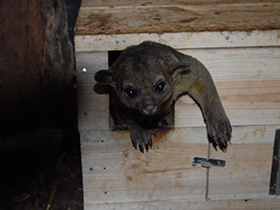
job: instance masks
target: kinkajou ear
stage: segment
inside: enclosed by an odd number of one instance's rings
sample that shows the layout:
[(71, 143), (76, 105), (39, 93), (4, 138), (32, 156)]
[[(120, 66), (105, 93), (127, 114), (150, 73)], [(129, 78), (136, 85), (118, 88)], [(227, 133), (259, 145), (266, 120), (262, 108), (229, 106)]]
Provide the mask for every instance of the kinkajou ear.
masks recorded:
[(181, 62), (174, 65), (172, 76), (174, 80), (178, 74), (182, 72), (182, 73), (187, 74), (191, 72), (190, 66), (191, 68), (191, 63), (187, 61), (185, 62)]
[(99, 83), (112, 86), (113, 88), (115, 85), (115, 81), (114, 81), (112, 76), (112, 72), (108, 70), (102, 70), (98, 71), (95, 75), (95, 80)]

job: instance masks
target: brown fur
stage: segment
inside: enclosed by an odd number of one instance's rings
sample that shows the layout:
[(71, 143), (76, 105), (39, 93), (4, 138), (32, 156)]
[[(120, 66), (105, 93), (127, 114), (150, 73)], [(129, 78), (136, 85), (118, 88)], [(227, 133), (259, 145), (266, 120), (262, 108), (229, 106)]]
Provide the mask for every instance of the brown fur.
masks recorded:
[(131, 133), (131, 139), (135, 148), (137, 148), (137, 143), (142, 153), (144, 150), (143, 143), (147, 151), (152, 145), (151, 135), (155, 134), (155, 128), (162, 124), (167, 114), (170, 113), (176, 100), (182, 95), (187, 94), (193, 98), (201, 109), (207, 128), (208, 139), (216, 149), (217, 145), (221, 150), (225, 151), (227, 147), (227, 143), (231, 137), (231, 125), (226, 115), (220, 100), (213, 81), (207, 69), (196, 59), (178, 52), (172, 48), (168, 46), (152, 42), (143, 42), (142, 44), (126, 48), (120, 56), (108, 70), (102, 70), (96, 73), (95, 78), (98, 83), (110, 85), (112, 87), (110, 96), (112, 109), (116, 111), (119, 118), (123, 119)]

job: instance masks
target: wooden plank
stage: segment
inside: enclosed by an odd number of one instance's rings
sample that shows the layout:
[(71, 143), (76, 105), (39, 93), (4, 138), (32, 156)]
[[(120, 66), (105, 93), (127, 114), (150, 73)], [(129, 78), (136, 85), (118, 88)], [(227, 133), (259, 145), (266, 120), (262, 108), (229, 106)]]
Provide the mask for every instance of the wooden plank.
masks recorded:
[[(215, 82), (232, 80), (233, 81), (253, 81), (272, 80), (276, 80), (280, 78), (280, 44), (279, 47), (270, 47), (262, 48), (258, 47), (250, 48), (230, 48), (196, 49), (181, 49), (178, 51), (196, 58), (204, 64), (210, 72)], [(95, 72), (102, 69), (108, 69), (108, 52), (101, 52), (95, 51), (90, 53), (84, 52), (77, 53), (77, 60), (78, 80), (81, 82), (93, 82)], [(81, 71), (84, 66), (89, 70), (86, 74)]]
[(262, 48), (258, 47), (248, 48), (225, 48), (221, 49), (217, 48), (209, 49), (194, 49), (178, 50), (181, 52), (196, 58), (204, 64), (210, 72), (215, 82), (224, 81), (252, 81), (275, 80), (280, 79), (280, 44), (279, 47), (268, 47)]
[[(201, 61), (209, 70), (214, 80), (226, 111), (233, 125), (251, 125), (276, 124), (280, 124), (280, 69), (280, 48), (234, 48), (232, 49), (218, 49), (182, 50), (183, 53), (191, 55)], [(185, 95), (176, 102), (175, 113), (175, 127), (203, 126), (204, 124), (202, 116), (199, 109), (192, 99)]]
[[(273, 144), (252, 144), (248, 145), (231, 145), (230, 149), (226, 155), (219, 155), (219, 158), (223, 159), (224, 157), (227, 161), (227, 166), (224, 168), (211, 168), (210, 173), (209, 198), (212, 200), (237, 199), (254, 199), (267, 198), (271, 197), (268, 193), (269, 188), (270, 174), (272, 156)], [(214, 158), (217, 155), (213, 155)]]
[[(274, 133), (275, 129), (280, 127), (280, 44), (279, 33), (280, 1), (266, 1), (248, 0), (245, 5), (242, 1), (210, 1), (205, 2), (188, 0), (172, 1), (161, 0), (148, 3), (141, 1), (99, 1), (91, 2), (84, 0), (77, 26), (76, 46), (78, 74), (79, 126), (81, 137), (81, 143), (85, 209), (187, 209), (226, 209), (280, 209), (280, 198), (268, 195)], [(234, 127), (232, 141), (227, 153), (217, 152), (211, 149), (211, 158), (223, 159), (227, 161), (226, 167), (222, 168), (214, 167), (210, 168), (209, 187), (206, 186), (206, 169), (199, 166), (191, 167), (191, 161), (194, 156), (207, 157), (207, 141), (206, 132), (200, 111), (195, 103), (186, 95), (175, 104), (175, 130), (161, 131), (154, 139), (153, 149), (143, 154), (132, 147), (128, 131), (110, 131), (108, 95), (98, 95), (92, 90), (95, 83), (93, 78), (96, 71), (108, 68), (108, 50), (122, 50), (128, 46), (137, 44), (146, 40), (156, 41), (171, 46), (195, 57), (202, 61), (212, 74), (227, 113)], [(82, 67), (88, 67), (86, 74), (81, 71)], [(231, 31), (236, 29), (245, 31)], [(205, 201), (206, 194), (209, 200)]]
[(187, 4), (181, 5), (156, 5), (138, 6), (108, 7), (81, 7), (77, 21), (76, 28), (76, 35), (83, 35), (106, 34), (120, 34), (143, 33), (160, 33), (183, 32), (214, 31), (239, 31), (262, 30), (280, 29), (280, 12), (280, 3), (252, 3), (248, 4), (244, 3), (236, 4), (226, 3), (224, 4), (213, 4), (191, 5)]
[[(260, 125), (254, 126), (256, 125), (250, 126), (234, 126), (233, 128), (232, 137), (231, 141), (232, 145), (249, 145), (253, 144), (258, 145), (267, 145), (272, 143), (274, 139), (274, 134), (276, 129), (280, 127), (280, 123), (275, 125)], [(211, 153), (213, 155), (221, 155), (226, 158), (227, 154), (227, 153), (217, 152), (213, 150)], [(229, 146), (229, 150), (231, 150), (231, 146)], [(271, 152), (273, 151), (268, 151)]]
[(139, 150), (135, 150), (131, 144), (128, 131), (96, 131), (92, 132), (86, 131), (81, 131), (81, 142), (84, 196), (84, 204), (110, 204), (131, 202), (152, 201), (175, 199), (198, 200), (203, 200), (205, 196), (206, 171), (199, 167), (192, 167), (191, 164), (193, 156), (207, 156), (207, 143), (199, 141), (194, 143), (190, 137), (179, 134), (179, 130), (160, 131), (154, 139), (154, 144), (152, 149), (147, 153), (142, 154)]
[[(78, 122), (79, 130), (109, 130), (109, 124), (108, 120), (109, 116), (109, 100), (108, 95), (100, 95), (93, 91), (94, 83), (94, 74), (99, 70), (108, 68), (108, 57), (107, 52), (95, 52), (93, 53), (76, 53), (77, 78), (77, 82), (78, 100)], [(86, 72), (83, 72), (83, 68), (86, 68)]]
[(224, 168), (213, 167), (210, 169), (209, 184), (209, 199), (214, 200), (242, 199), (241, 200), (272, 198), (273, 197), (268, 194), (272, 159), (273, 145), (275, 129), (280, 127), (280, 125), (276, 126), (244, 127), (235, 127), (233, 133), (232, 146), (231, 144), (226, 153), (211, 151), (211, 158), (217, 158), (226, 160), (227, 162)]
[[(223, 83), (217, 82), (216, 85), (223, 104), (232, 125), (238, 126), (245, 125), (271, 125), (280, 123), (280, 94), (279, 96), (280, 88), (280, 80), (268, 80), (266, 81), (257, 81), (255, 82), (251, 81), (221, 82)], [(204, 126), (202, 115), (196, 103), (188, 96), (184, 96), (178, 100), (175, 105), (175, 127), (191, 127)]]
[(174, 200), (167, 200), (151, 201), (127, 203), (103, 204), (98, 205), (92, 204), (84, 204), (84, 208), (88, 210), (114, 210), (118, 209), (127, 210), (137, 210), (141, 209), (150, 210), (164, 210), (179, 209), (202, 210), (261, 210), (276, 210), (280, 209), (280, 203), (279, 199), (275, 198), (269, 198), (271, 199), (249, 200), (235, 200), (213, 201), (196, 201)]
[[(267, 125), (279, 124), (280, 120), (280, 67), (280, 48), (252, 48), (248, 49), (242, 48), (235, 49), (205, 49), (187, 50), (181, 51), (195, 57), (202, 61), (211, 73), (215, 82), (222, 101), (230, 119), (233, 125)], [(93, 88), (95, 84), (94, 79), (94, 74), (99, 70), (108, 68), (108, 56), (106, 52), (94, 52), (90, 53), (77, 53), (78, 82), (79, 118), (79, 130), (109, 130), (109, 125), (108, 121), (109, 113), (108, 95), (101, 95), (94, 92)], [(204, 126), (202, 115), (197, 105), (188, 96), (184, 96), (176, 102), (175, 115), (175, 127), (191, 127)], [(88, 70), (85, 74), (80, 70), (86, 66)]]
[[(240, 4), (245, 3), (243, 0), (171, 0), (173, 1), (167, 0), (163, 0), (151, 1), (147, 2), (146, 0), (121, 0), (117, 1), (107, 0), (94, 0), (96, 1), (88, 0), (83, 0), (82, 3), (82, 7), (108, 7), (129, 6), (142, 6), (163, 5), (206, 5), (211, 4), (215, 5), (220, 4)], [(246, 0), (246, 4), (253, 3), (265, 3), (269, 4), (274, 3), (279, 3), (279, 0), (261, 0), (263, 1), (257, 0)]]
[[(81, 137), (82, 162), (84, 190), (84, 201), (87, 208), (105, 209), (119, 206), (123, 209), (146, 207), (151, 209), (159, 200), (163, 203), (168, 202), (169, 208), (175, 208), (186, 203), (199, 209), (211, 209), (205, 206), (213, 205), (212, 210), (218, 203), (222, 206), (237, 203), (235, 209), (249, 208), (258, 210), (259, 204), (258, 199), (267, 199), (265, 207), (271, 208), (280, 204), (280, 200), (274, 202), (273, 196), (268, 196), (272, 150), (272, 144), (274, 131), (279, 125), (274, 126), (259, 126), (233, 127), (232, 145), (229, 146), (227, 153), (212, 151), (212, 158), (226, 159), (227, 163), (224, 168), (212, 167), (210, 171), (209, 200), (227, 200), (222, 202), (204, 202), (206, 190), (206, 169), (199, 166), (190, 166), (194, 156), (207, 157), (207, 141), (205, 128), (183, 128), (162, 132), (154, 140), (154, 146), (149, 152), (144, 154), (133, 148), (130, 141), (130, 137), (128, 131), (81, 131)], [(165, 209), (166, 204), (159, 204), (159, 209)], [(245, 201), (229, 201), (233, 199), (240, 199)]]
[(280, 30), (267, 30), (263, 31), (254, 30), (250, 31), (230, 31), (208, 32), (191, 32), (169, 33), (146, 33), (124, 34), (114, 34), (106, 35), (102, 34), (94, 35), (75, 35), (75, 46), (77, 52), (100, 51), (118, 50), (122, 50), (127, 47), (132, 45), (136, 45), (144, 41), (148, 40), (158, 42), (169, 45), (177, 49), (196, 48), (214, 48), (237, 47), (252, 47), (275, 46), (280, 46), (280, 40), (279, 38)]

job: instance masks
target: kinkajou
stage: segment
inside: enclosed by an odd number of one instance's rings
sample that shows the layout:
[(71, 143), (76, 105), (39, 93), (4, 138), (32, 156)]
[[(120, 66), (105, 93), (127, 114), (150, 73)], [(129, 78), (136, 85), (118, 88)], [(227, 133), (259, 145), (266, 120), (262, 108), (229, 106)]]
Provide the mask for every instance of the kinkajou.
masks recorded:
[(230, 122), (225, 112), (210, 74), (204, 65), (196, 59), (190, 56), (183, 54), (168, 46), (153, 42), (147, 41), (139, 45), (126, 48), (108, 70), (102, 70), (96, 73), (95, 80), (100, 84), (110, 85), (111, 89), (110, 95), (112, 108), (116, 111), (118, 116), (124, 120), (131, 134), (132, 145), (136, 148), (138, 147), (144, 153), (144, 146), (147, 152), (152, 145), (152, 140), (151, 136), (155, 134), (155, 129), (164, 121), (164, 117), (171, 111), (177, 99), (182, 95), (187, 94), (192, 97), (201, 109), (207, 129), (207, 133), (209, 141), (215, 148), (219, 147), (223, 151), (225, 151), (230, 140), (232, 130)]

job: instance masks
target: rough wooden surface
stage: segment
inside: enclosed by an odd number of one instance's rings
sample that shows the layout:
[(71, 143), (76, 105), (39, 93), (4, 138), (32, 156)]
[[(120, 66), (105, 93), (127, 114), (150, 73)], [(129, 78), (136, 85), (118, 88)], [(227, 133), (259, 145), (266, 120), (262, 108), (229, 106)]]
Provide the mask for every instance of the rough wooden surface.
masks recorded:
[[(244, 132), (244, 127), (234, 127), (234, 136), (232, 140), (233, 144), (229, 148), (227, 153), (217, 152), (213, 152), (212, 158), (226, 159), (227, 163), (225, 168), (212, 167), (210, 170), (209, 183), (209, 188), (206, 188), (206, 169), (199, 165), (195, 167), (191, 165), (192, 159), (194, 156), (207, 157), (207, 148), (206, 137), (204, 128), (182, 128), (159, 133), (155, 141), (153, 148), (147, 153), (143, 154), (131, 147), (128, 131), (96, 131), (92, 132), (86, 131), (81, 131), (83, 169), (84, 199), (86, 204), (96, 204), (96, 207), (106, 204), (125, 204), (141, 202), (156, 202), (160, 200), (165, 201), (183, 200), (188, 201), (205, 201), (206, 191), (208, 191), (208, 200), (233, 200), (270, 199), (274, 197), (268, 195), (268, 191), (270, 176), (270, 166), (272, 154), (274, 129), (278, 126), (252, 126)], [(164, 205), (159, 205), (164, 209)], [(238, 138), (242, 137), (242, 141)], [(278, 202), (280, 206), (279, 198)]]
[(158, 42), (169, 45), (177, 49), (187, 49), (224, 48), (265, 47), (269, 46), (274, 47), (280, 47), (280, 30), (262, 31), (255, 30), (253, 31), (236, 31), (214, 32), (193, 32), (171, 33), (152, 33), (130, 34), (122, 34), (100, 35), (102, 34), (94, 35), (78, 35), (75, 37), (76, 49), (77, 52), (88, 52), (122, 50), (131, 45), (136, 45), (148, 40)]
[[(280, 48), (244, 48), (230, 49), (187, 50), (182, 52), (192, 55), (201, 61), (209, 70), (214, 80), (227, 113), (231, 121), (232, 125), (242, 126), (251, 125), (263, 125), (278, 124), (280, 117), (280, 67)], [(197, 106), (189, 97), (184, 97), (176, 103), (175, 116), (175, 126), (182, 127), (203, 126), (204, 124), (201, 115)]]
[(279, 1), (272, 2), (254, 1), (212, 1), (207, 3), (204, 1), (159, 1), (152, 3), (132, 1), (116, 2), (112, 3), (108, 2), (95, 2), (86, 1), (82, 3), (76, 28), (76, 33), (80, 35), (109, 34), (151, 33), (184, 32), (207, 31), (239, 31), (262, 30), (280, 29), (280, 6)]
[[(206, 5), (230, 4), (241, 4), (245, 2), (242, 0), (171, 0), (173, 1), (167, 0), (158, 0), (154, 1), (140, 0), (121, 0), (117, 1), (107, 0), (83, 0), (83, 7), (107, 7), (128, 6), (147, 6), (168, 5), (197, 5), (201, 6)], [(268, 4), (275, 3), (279, 3), (279, 0), (247, 0), (246, 2), (247, 4), (256, 3), (264, 3)]]
[[(211, 149), (210, 157), (227, 160), (225, 168), (211, 167), (209, 175), (209, 184), (206, 180), (206, 170), (199, 165), (195, 167), (191, 166), (192, 158), (196, 156), (208, 157), (206, 131), (199, 108), (187, 95), (176, 102), (175, 113), (175, 130), (159, 131), (154, 141), (153, 149), (144, 155), (132, 147), (128, 131), (110, 131), (109, 120), (109, 104), (108, 95), (98, 95), (93, 89), (95, 83), (93, 79), (96, 71), (108, 68), (107, 52), (77, 52), (79, 111), (79, 128), (81, 135), (81, 142), (84, 188), (84, 200), (86, 209), (112, 209), (116, 208), (125, 209), (166, 209), (191, 207), (191, 209), (278, 209), (280, 205), (279, 197), (268, 196), (274, 136), (275, 129), (280, 127), (280, 102), (279, 47), (256, 48), (226, 48), (186, 49), (181, 51), (195, 57), (202, 61), (210, 71), (216, 84), (227, 113), (233, 125), (233, 132), (232, 143), (226, 153), (217, 152)], [(84, 67), (88, 68), (86, 72), (81, 71)]]
[[(83, 166), (84, 193), (85, 209), (206, 209), (233, 209), (237, 210), (248, 209), (280, 209), (280, 198), (268, 195), (275, 128), (280, 128), (280, 47), (280, 2), (251, 0), (247, 1), (226, 1), (222, 0), (200, 1), (189, 0), (177, 1), (160, 0), (156, 1), (94, 1), (84, 0), (78, 20), (76, 42), (77, 49), (78, 95), (79, 108), (78, 112)], [(212, 75), (225, 108), (233, 126), (232, 143), (225, 154), (212, 148), (208, 151), (206, 130), (199, 107), (187, 95), (176, 101), (175, 112), (175, 130), (158, 131), (152, 150), (144, 154), (132, 148), (128, 131), (111, 131), (109, 123), (109, 104), (108, 95), (100, 95), (93, 91), (94, 83), (94, 74), (99, 70), (108, 68), (108, 50), (122, 50), (128, 46), (138, 44), (146, 39), (169, 45), (200, 60), (208, 69)], [(225, 168), (211, 167), (208, 174), (206, 169), (199, 166), (190, 166), (194, 156), (208, 157), (227, 160)], [(81, 71), (84, 67), (88, 68), (86, 72)]]
[[(211, 73), (215, 82), (223, 104), (233, 125), (235, 126), (256, 125), (268, 125), (279, 124), (280, 114), (280, 93), (280, 59), (280, 48), (237, 48), (235, 49), (205, 49), (187, 50), (181, 51), (195, 57), (205, 64)], [(77, 53), (78, 80), (79, 110), (79, 130), (105, 130), (109, 129), (108, 95), (100, 95), (93, 91), (94, 83), (94, 74), (99, 70), (108, 68), (107, 53), (98, 52), (94, 53)], [(175, 115), (175, 127), (191, 127), (204, 126), (202, 115), (197, 105), (187, 95), (176, 102)], [(83, 73), (80, 69), (87, 67), (87, 72)]]
[(198, 155), (203, 156), (207, 155), (207, 144), (201, 144), (198, 142), (178, 142), (168, 140), (169, 135), (177, 135), (170, 130), (157, 135), (158, 141), (155, 138), (153, 149), (144, 154), (134, 149), (129, 140), (129, 133), (126, 131), (116, 132), (96, 131), (93, 136), (93, 132), (81, 132), (83, 142), (81, 146), (83, 150), (83, 173), (85, 190), (84, 197), (86, 203), (93, 203), (97, 204), (108, 203), (121, 203), (143, 201), (152, 201), (174, 199), (186, 199), (191, 200), (196, 199), (203, 200), (205, 195), (206, 171), (199, 167), (192, 167), (191, 163), (193, 156)]
[[(94, 74), (99, 70), (108, 68), (108, 56), (107, 52), (100, 52), (96, 53), (76, 53), (77, 70), (77, 74), (78, 80), (77, 79), (78, 89), (78, 122), (79, 130), (109, 130), (109, 100), (108, 95), (103, 95), (97, 94), (94, 90), (95, 81), (94, 80)], [(86, 68), (86, 72), (81, 71), (84, 68)]]

